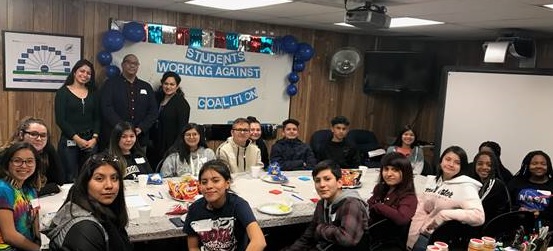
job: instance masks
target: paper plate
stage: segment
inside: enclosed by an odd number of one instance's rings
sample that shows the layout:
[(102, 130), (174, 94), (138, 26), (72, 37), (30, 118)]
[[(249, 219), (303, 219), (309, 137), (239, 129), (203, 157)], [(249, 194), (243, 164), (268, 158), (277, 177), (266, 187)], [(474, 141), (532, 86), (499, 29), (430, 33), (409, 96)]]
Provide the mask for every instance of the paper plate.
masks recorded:
[(268, 203), (257, 206), (257, 209), (259, 212), (271, 215), (286, 215), (291, 213), (292, 211), (292, 206), (287, 205), (283, 203)]
[(275, 183), (281, 184), (282, 183), (286, 183), (288, 182), (288, 178), (285, 176), (280, 176), (280, 179), (273, 178), (278, 176), (270, 175), (265, 175), (261, 177), (261, 180), (266, 181), (264, 182)]

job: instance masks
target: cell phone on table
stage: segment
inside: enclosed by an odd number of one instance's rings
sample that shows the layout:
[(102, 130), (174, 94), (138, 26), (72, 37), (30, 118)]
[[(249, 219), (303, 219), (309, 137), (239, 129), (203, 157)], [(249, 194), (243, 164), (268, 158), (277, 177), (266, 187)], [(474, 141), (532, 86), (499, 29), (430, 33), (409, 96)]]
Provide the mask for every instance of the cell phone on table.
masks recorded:
[(180, 217), (176, 217), (168, 219), (177, 227), (184, 227), (184, 223), (181, 219)]

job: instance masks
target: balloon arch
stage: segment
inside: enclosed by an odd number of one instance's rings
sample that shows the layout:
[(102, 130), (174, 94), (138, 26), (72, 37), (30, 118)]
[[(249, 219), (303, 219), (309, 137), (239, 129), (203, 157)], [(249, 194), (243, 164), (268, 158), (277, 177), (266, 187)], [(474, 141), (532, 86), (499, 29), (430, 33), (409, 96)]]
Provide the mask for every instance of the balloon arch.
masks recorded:
[[(146, 31), (147, 29), (145, 24), (133, 21), (124, 23), (122, 31), (112, 29), (104, 33), (102, 40), (102, 44), (104, 49), (97, 54), (97, 58), (100, 64), (105, 67), (107, 77), (119, 76), (121, 70), (116, 65), (112, 65), (112, 57), (111, 53), (122, 49), (126, 40), (133, 42), (145, 41), (147, 37)], [(288, 35), (281, 37), (274, 38), (277, 53), (285, 52), (293, 56), (293, 60), (292, 69), (287, 78), (289, 84), (286, 89), (286, 93), (290, 96), (296, 95), (298, 91), (297, 85), (300, 79), (299, 75), (305, 68), (307, 62), (314, 56), (315, 52), (312, 46), (306, 43), (300, 42), (292, 35)]]

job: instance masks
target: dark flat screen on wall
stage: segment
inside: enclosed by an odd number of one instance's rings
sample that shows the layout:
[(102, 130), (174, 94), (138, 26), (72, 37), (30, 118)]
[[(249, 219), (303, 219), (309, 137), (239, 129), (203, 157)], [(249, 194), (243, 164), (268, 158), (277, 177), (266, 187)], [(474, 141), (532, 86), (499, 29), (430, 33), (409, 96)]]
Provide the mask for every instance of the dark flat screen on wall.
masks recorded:
[(399, 51), (366, 51), (364, 60), (365, 70), (364, 85), (364, 92), (368, 94), (379, 92), (405, 92), (426, 93), (434, 90), (436, 77), (435, 60), (433, 55), (419, 52)]

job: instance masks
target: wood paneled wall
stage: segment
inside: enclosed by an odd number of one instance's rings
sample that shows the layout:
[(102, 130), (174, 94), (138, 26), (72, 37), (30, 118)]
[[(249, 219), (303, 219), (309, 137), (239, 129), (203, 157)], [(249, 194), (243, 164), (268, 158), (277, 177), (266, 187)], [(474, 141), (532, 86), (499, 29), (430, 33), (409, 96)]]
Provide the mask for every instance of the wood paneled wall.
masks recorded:
[[(314, 130), (329, 128), (329, 120), (336, 115), (345, 115), (351, 119), (351, 127), (373, 130), (383, 145), (390, 140), (401, 126), (413, 123), (421, 139), (433, 142), (438, 112), (437, 95), (433, 94), (420, 97), (376, 94), (367, 95), (362, 92), (363, 72), (362, 67), (352, 75), (332, 82), (328, 80), (330, 56), (341, 47), (352, 46), (358, 48), (361, 52), (367, 50), (427, 50), (436, 53), (439, 65), (480, 66), (483, 55), (481, 47), (482, 41), (410, 41), (405, 39), (355, 35), (227, 19), (176, 12), (78, 0), (0, 0), (0, 30), (28, 31), (80, 35), (84, 37), (84, 57), (94, 62), (96, 66), (97, 81), (100, 86), (105, 78), (104, 71), (96, 61), (95, 55), (100, 51), (102, 34), (107, 30), (109, 18), (150, 22), (185, 27), (191, 27), (253, 34), (260, 30), (270, 31), (277, 35), (292, 34), (302, 41), (312, 44), (316, 52), (315, 57), (310, 61), (301, 76), (298, 94), (291, 99), (290, 116), (299, 120), (302, 124), (300, 128), (300, 138), (307, 141)], [(0, 143), (5, 143), (21, 118), (25, 116), (36, 116), (44, 119), (52, 132), (52, 140), (56, 143), (60, 133), (55, 123), (53, 108), (54, 92), (6, 91), (2, 89), (0, 93)], [(538, 45), (538, 67), (553, 67), (553, 42), (547, 39)], [(3, 59), (0, 65), (3, 68)]]

